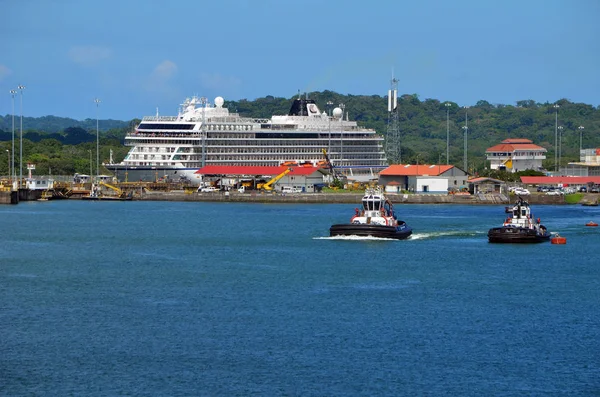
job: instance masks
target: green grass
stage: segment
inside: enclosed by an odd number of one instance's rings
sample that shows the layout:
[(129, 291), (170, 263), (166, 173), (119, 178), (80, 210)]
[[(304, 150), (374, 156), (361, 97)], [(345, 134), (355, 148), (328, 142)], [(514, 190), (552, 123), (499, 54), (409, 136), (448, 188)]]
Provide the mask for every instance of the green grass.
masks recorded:
[(575, 193), (571, 194), (565, 195), (564, 199), (567, 204), (578, 204), (584, 196), (584, 194), (582, 193)]

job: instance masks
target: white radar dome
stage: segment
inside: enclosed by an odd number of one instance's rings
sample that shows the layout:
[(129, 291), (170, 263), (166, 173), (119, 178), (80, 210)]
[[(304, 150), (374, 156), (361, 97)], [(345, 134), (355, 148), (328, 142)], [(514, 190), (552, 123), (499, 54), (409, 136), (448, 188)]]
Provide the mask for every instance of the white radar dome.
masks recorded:
[(221, 96), (219, 96), (214, 99), (215, 106), (219, 107), (219, 108), (223, 106), (224, 102), (224, 100)]
[(337, 118), (343, 117), (342, 116), (343, 112), (341, 108), (337, 107), (333, 109), (333, 116)]

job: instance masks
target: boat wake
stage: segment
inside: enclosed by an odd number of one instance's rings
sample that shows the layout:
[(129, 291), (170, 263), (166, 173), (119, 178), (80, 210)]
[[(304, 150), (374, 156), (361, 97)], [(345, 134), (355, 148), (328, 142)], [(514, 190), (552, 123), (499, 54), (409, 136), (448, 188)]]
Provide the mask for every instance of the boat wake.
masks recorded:
[(409, 238), (413, 240), (425, 239), (429, 239), (449, 237), (473, 237), (485, 234), (485, 232), (481, 231), (471, 231), (467, 232), (463, 231), (450, 231), (446, 232), (441, 232), (419, 233), (415, 233)]

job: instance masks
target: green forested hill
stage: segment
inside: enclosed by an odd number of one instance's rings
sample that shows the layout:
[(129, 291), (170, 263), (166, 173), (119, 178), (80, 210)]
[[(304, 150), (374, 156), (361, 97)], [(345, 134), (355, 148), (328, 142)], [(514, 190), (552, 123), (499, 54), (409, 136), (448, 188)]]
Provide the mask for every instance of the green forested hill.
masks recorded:
[[(481, 171), (485, 165), (485, 150), (507, 138), (526, 138), (547, 149), (546, 169), (554, 169), (555, 116), (554, 103), (537, 103), (531, 100), (518, 101), (515, 105), (494, 105), (482, 100), (467, 109), (451, 102), (449, 109), (450, 149), (450, 163), (463, 168), (463, 158), (465, 113), (468, 113), (468, 154), (469, 172)], [(72, 119), (48, 116), (39, 118), (23, 117), (24, 135), (24, 162), (35, 162), (38, 170), (51, 170), (53, 174), (89, 173), (89, 160), (90, 150), (95, 154), (96, 126), (95, 120), (76, 121)], [(446, 144), (447, 109), (443, 102), (433, 99), (421, 100), (415, 95), (402, 95), (398, 100), (399, 118), (403, 162), (436, 163), (440, 160), (445, 162)], [(600, 107), (579, 103), (573, 103), (566, 99), (558, 100), (558, 125), (562, 127), (562, 163), (577, 160), (579, 155), (580, 126), (583, 126), (583, 148), (600, 147)], [(334, 107), (343, 103), (350, 119), (381, 134), (386, 135), (388, 117), (386, 96), (343, 95), (330, 91), (308, 93), (308, 97), (315, 100), (323, 112), (326, 108), (330, 100)], [(139, 120), (124, 121), (100, 120), (101, 161), (108, 161), (109, 153), (112, 148), (114, 160), (120, 161), (129, 149), (123, 146), (123, 137)], [(267, 118), (275, 114), (287, 114), (293, 98), (267, 97), (251, 100), (227, 101), (224, 106), (247, 117)], [(0, 175), (6, 175), (8, 164), (3, 158), (6, 149), (10, 149), (11, 140), (12, 116), (0, 117)], [(15, 118), (17, 128), (20, 120)]]
[[(24, 131), (35, 131), (49, 133), (59, 133), (68, 128), (76, 127), (95, 132), (96, 126), (96, 119), (86, 119), (81, 121), (69, 118), (50, 116), (45, 116), (37, 118), (23, 116), (23, 127)], [(110, 120), (101, 120), (99, 127), (104, 130), (123, 128), (128, 125), (128, 121)], [(12, 132), (12, 125), (13, 119), (11, 114), (4, 116), (0, 116), (0, 131)], [(14, 116), (15, 130), (19, 130), (20, 124), (20, 116)]]

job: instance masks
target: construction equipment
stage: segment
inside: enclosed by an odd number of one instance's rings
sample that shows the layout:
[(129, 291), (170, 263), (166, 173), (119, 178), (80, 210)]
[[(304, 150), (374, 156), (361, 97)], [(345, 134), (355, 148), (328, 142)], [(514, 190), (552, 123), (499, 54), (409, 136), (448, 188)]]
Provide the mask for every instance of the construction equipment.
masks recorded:
[(289, 173), (293, 171), (293, 168), (290, 167), (285, 170), (281, 173), (274, 177), (270, 180), (263, 184), (259, 188), (270, 191), (274, 189), (272, 185)]
[(326, 163), (326, 168), (328, 168), (331, 174), (332, 180), (331, 184), (330, 182), (330, 187), (334, 188), (335, 189), (344, 187), (344, 183), (343, 179), (345, 179), (345, 177), (338, 172), (335, 168), (331, 162), (327, 153), (327, 150), (323, 147), (322, 151), (324, 155)]
[(127, 195), (123, 190), (117, 187), (102, 181), (100, 181), (99, 184), (100, 185), (108, 188), (111, 189), (116, 192), (117, 196), (120, 198), (125, 198)]

